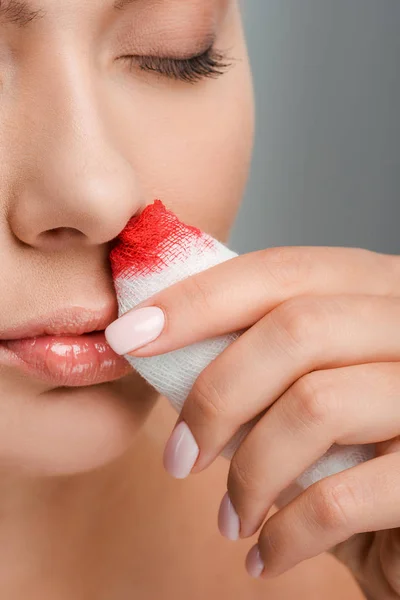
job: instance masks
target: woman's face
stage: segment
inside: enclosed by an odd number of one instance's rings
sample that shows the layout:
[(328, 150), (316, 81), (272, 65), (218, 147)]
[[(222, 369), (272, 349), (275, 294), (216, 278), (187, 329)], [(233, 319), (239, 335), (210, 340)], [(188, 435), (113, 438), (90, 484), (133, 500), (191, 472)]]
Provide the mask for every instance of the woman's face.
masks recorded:
[[(0, 467), (19, 468), (42, 474), (74, 473), (102, 465), (125, 451), (155, 402), (155, 393), (121, 360), (107, 354), (101, 363), (102, 333), (91, 339), (77, 336), (93, 329), (104, 329), (118, 314), (108, 262), (109, 242), (119, 234), (130, 218), (158, 197), (184, 220), (225, 241), (239, 204), (247, 174), (252, 141), (253, 109), (250, 75), (237, 4), (232, 0), (109, 0), (18, 0), (3, 0), (0, 9), (0, 246), (1, 255), (0, 336), (2, 340), (54, 334), (60, 343), (48, 338), (13, 343), (30, 366), (22, 366), (0, 342)], [(94, 344), (97, 357), (87, 379), (76, 371), (89, 369), (83, 352)]]

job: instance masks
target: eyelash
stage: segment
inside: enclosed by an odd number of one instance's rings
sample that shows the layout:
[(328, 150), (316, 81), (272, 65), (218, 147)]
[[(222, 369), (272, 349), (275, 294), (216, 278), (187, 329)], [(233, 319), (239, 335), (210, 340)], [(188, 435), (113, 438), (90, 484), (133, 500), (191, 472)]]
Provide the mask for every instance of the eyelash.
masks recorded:
[(210, 47), (208, 50), (197, 56), (185, 59), (180, 59), (156, 57), (131, 56), (123, 57), (129, 60), (131, 69), (137, 67), (144, 71), (156, 73), (173, 80), (181, 81), (192, 84), (206, 78), (216, 78), (222, 76), (228, 69), (231, 65), (222, 52), (217, 51), (214, 47)]

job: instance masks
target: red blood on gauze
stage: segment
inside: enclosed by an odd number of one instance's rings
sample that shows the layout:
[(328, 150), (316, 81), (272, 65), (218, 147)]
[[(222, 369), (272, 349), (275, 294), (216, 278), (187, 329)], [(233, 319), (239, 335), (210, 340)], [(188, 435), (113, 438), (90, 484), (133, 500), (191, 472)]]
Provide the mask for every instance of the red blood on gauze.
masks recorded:
[[(172, 212), (167, 210), (159, 199), (147, 207), (139, 216), (132, 218), (117, 240), (111, 252), (110, 257), (120, 316), (160, 291), (186, 278), (238, 256), (223, 244), (194, 227), (183, 224)], [(140, 373), (159, 393), (169, 399), (177, 412), (181, 411), (183, 404), (200, 373), (222, 352), (241, 335), (238, 331), (233, 333), (192, 344), (184, 348), (161, 355), (147, 358), (125, 357), (136, 371)], [(341, 446), (333, 445), (329, 451), (295, 481), (303, 489), (320, 479), (361, 463), (373, 456), (373, 446)], [(225, 448), (222, 454), (230, 459), (238, 446), (254, 424), (254, 421), (243, 426)]]

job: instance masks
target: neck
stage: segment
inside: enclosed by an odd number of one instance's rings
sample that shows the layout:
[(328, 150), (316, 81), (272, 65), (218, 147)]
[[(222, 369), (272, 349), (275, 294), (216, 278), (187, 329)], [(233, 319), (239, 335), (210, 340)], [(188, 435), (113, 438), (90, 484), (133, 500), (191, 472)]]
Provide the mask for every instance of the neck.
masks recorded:
[[(129, 516), (129, 526), (134, 537), (136, 528), (134, 520), (131, 516), (143, 514), (138, 522), (146, 521), (148, 510), (141, 499), (141, 495), (134, 493), (139, 480), (145, 482), (141, 486), (145, 495), (149, 477), (158, 477), (161, 448), (161, 437), (156, 431), (150, 435), (145, 429), (139, 435), (129, 452), (117, 461), (93, 472), (71, 477), (43, 478), (28, 477), (3, 468), (0, 472), (0, 588), (2, 597), (35, 598), (34, 591), (38, 590), (38, 599), (47, 600), (44, 583), (49, 579), (49, 598), (80, 598), (92, 597), (84, 594), (83, 588), (93, 586), (93, 578), (99, 578), (98, 568), (104, 573), (103, 559), (109, 563), (118, 552), (126, 533), (126, 520)], [(54, 586), (60, 586), (64, 593), (54, 595)]]
[[(166, 401), (160, 401), (128, 452), (117, 461), (97, 471), (73, 477), (32, 479), (3, 472), (0, 479), (0, 597), (36, 600), (124, 600), (135, 596), (145, 600), (156, 598), (180, 600), (189, 597), (240, 600), (251, 597), (255, 600), (293, 597), (290, 592), (293, 575), (276, 587), (248, 578), (244, 568), (244, 559), (255, 538), (234, 544), (221, 538), (216, 525), (218, 505), (226, 489), (229, 461), (217, 460), (206, 472), (183, 481), (176, 481), (166, 474), (162, 466), (162, 450), (176, 420), (176, 414)], [(330, 600), (325, 569), (313, 569), (312, 586), (296, 597), (310, 598), (311, 588), (321, 592), (319, 596)], [(334, 571), (335, 582), (341, 575)], [(308, 570), (303, 581), (310, 577)]]

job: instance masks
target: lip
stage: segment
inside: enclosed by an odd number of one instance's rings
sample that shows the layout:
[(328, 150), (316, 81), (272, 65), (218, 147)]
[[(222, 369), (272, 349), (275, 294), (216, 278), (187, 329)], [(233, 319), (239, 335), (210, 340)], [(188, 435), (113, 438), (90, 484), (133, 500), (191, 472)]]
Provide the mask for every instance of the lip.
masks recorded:
[(115, 306), (107, 306), (104, 310), (96, 311), (75, 307), (49, 315), (38, 320), (16, 326), (0, 333), (0, 363), (18, 368), (27, 374), (58, 387), (64, 386), (68, 387), (89, 386), (116, 380), (133, 371), (127, 360), (112, 351), (105, 338), (104, 330), (117, 316)]
[(20, 324), (18, 324), (6, 330), (0, 331), (0, 340), (10, 340), (30, 338), (47, 335), (81, 335), (90, 332), (104, 330), (111, 322), (117, 318), (117, 310), (115, 304), (106, 304), (103, 309), (93, 310), (82, 307), (71, 307), (48, 314), (36, 319)]

